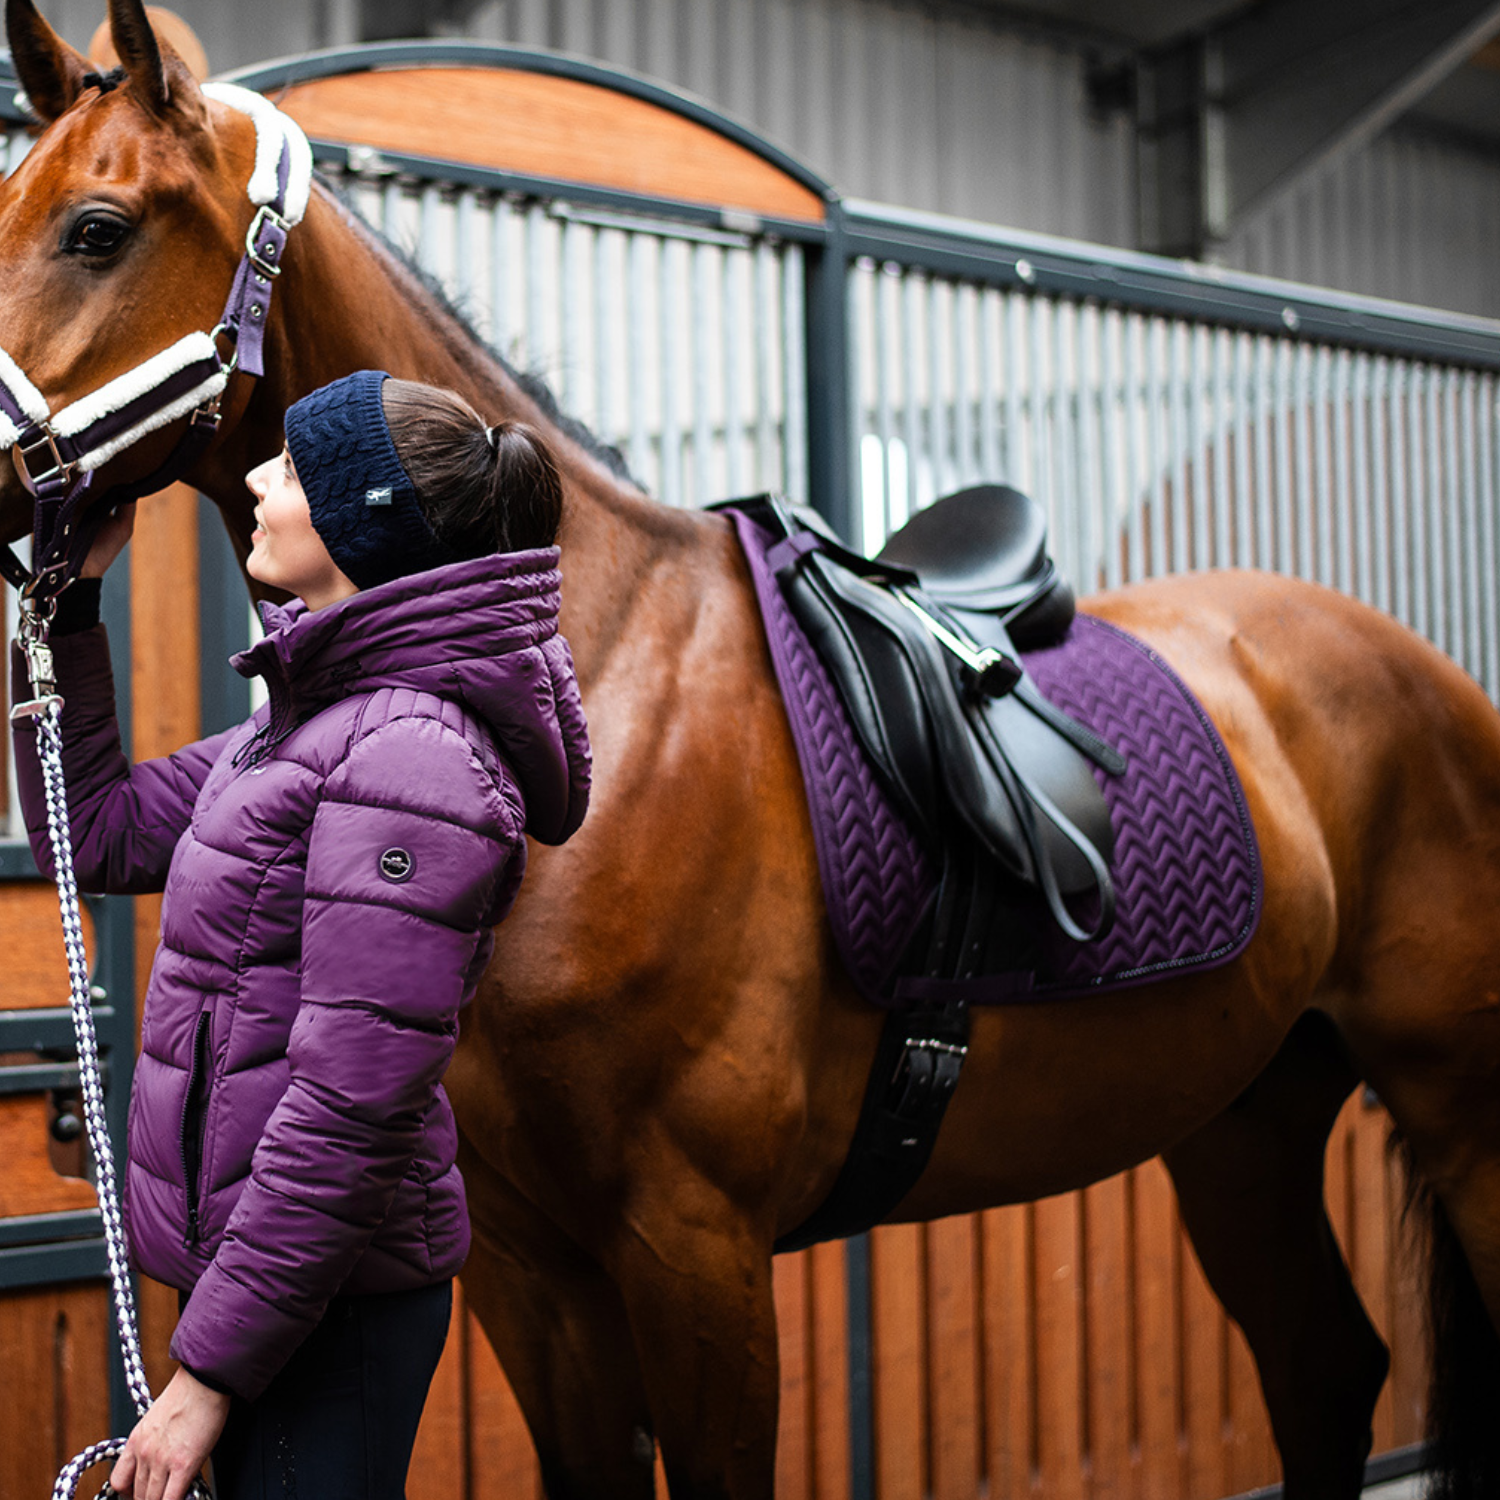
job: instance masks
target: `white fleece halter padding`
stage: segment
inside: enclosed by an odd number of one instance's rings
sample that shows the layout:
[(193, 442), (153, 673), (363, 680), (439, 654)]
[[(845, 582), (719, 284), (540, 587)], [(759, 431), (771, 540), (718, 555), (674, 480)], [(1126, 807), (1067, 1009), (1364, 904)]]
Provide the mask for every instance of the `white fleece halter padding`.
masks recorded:
[(289, 175), (283, 217), (291, 226), (299, 223), (304, 215), (310, 193), (313, 162), (311, 148), (301, 127), (264, 96), (232, 83), (214, 81), (201, 85), (204, 95), (250, 116), (257, 133), (256, 163), (247, 190), (250, 201), (258, 206), (268, 204), (277, 196), (279, 164), (284, 141), (290, 145)]
[[(49, 413), (47, 401), (6, 352), (0, 348), (0, 380), (9, 390), (26, 415), (34, 422), (44, 422)], [(6, 417), (0, 414), (0, 446), (9, 447), (19, 435)], [(7, 440), (2, 435), (8, 430), (11, 434)]]
[[(51, 428), (60, 437), (72, 437), (84, 432), (93, 424), (156, 389), (177, 372), (201, 361), (218, 361), (218, 353), (211, 335), (196, 330), (169, 347), (63, 409), (52, 419)], [(226, 388), (227, 372), (215, 371), (197, 387), (155, 412), (107, 443), (79, 457), (79, 469), (93, 470), (146, 434), (192, 410)]]

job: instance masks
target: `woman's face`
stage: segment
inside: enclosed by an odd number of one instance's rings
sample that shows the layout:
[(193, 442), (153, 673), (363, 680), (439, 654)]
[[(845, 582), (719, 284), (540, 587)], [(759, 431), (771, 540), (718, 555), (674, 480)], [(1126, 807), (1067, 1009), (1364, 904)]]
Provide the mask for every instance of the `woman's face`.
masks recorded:
[(284, 448), (281, 454), (250, 471), (245, 482), (258, 501), (254, 513), (257, 525), (252, 535), (252, 551), (246, 565), (250, 577), (301, 597), (312, 611), (358, 592), (357, 587), (337, 566), (312, 523), (308, 500), (296, 475), (289, 453)]

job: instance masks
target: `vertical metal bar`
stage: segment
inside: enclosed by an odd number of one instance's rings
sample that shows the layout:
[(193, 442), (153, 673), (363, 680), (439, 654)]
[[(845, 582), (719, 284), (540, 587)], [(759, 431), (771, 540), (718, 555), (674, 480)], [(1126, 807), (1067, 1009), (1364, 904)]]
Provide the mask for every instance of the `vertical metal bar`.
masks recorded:
[(1347, 592), (1352, 590), (1354, 572), (1350, 534), (1352, 462), (1349, 447), (1349, 404), (1351, 356), (1347, 348), (1329, 352), (1328, 422), (1331, 426), (1330, 481), (1328, 500), (1330, 511), (1330, 541), (1329, 580), (1333, 586)]
[(595, 358), (594, 383), (594, 424), (599, 435), (607, 442), (616, 443), (618, 430), (613, 409), (617, 374), (618, 348), (616, 311), (621, 300), (612, 284), (610, 246), (617, 243), (617, 231), (597, 231), (593, 238), (592, 292)]
[(848, 253), (841, 206), (836, 201), (828, 206), (825, 240), (819, 250), (804, 257), (804, 295), (808, 497), (841, 536), (852, 536), (858, 518), (852, 476), (857, 470), (849, 448), (852, 426), (849, 354)]
[(1167, 325), (1161, 317), (1151, 317), (1147, 325), (1148, 337), (1145, 366), (1146, 392), (1148, 404), (1147, 435), (1148, 477), (1151, 510), (1150, 575), (1161, 576), (1169, 571), (1167, 501), (1167, 463), (1169, 450), (1166, 432), (1169, 415), (1162, 371), (1168, 362), (1165, 352), (1169, 335)]
[(1498, 417), (1496, 376), (1486, 371), (1479, 380), (1477, 427), (1478, 479), (1480, 493), (1481, 541), (1482, 611), (1485, 624), (1486, 653), (1483, 681), (1493, 701), (1500, 700), (1500, 545), (1500, 527), (1496, 523), (1496, 501), (1495, 428)]
[(1126, 502), (1128, 523), (1129, 561), (1125, 582), (1145, 577), (1145, 548), (1144, 485), (1141, 464), (1143, 442), (1149, 452), (1149, 407), (1142, 399), (1142, 382), (1147, 372), (1143, 347), (1148, 325), (1139, 313), (1128, 313), (1122, 331), (1122, 390), (1125, 446)]
[[(745, 251), (737, 249), (725, 252), (721, 285), (723, 341), (721, 350), (724, 394), (724, 431), (727, 485), (730, 496), (739, 496), (747, 492), (743, 446), (744, 434), (743, 397), (740, 380), (742, 349), (741, 338), (746, 329), (742, 313), (741, 288), (748, 258)], [(858, 328), (851, 325), (850, 338), (858, 338)]]
[(1066, 575), (1077, 578), (1080, 564), (1076, 542), (1078, 488), (1073, 460), (1075, 451), (1074, 432), (1076, 413), (1073, 397), (1075, 387), (1070, 375), (1065, 324), (1075, 305), (1060, 300), (1051, 304), (1049, 353), (1053, 440), (1051, 453), (1053, 502), (1051, 509), (1053, 533), (1058, 539), (1060, 565)]
[[(1122, 459), (1121, 403), (1117, 403), (1114, 349), (1116, 336), (1124, 331), (1123, 317), (1116, 309), (1108, 308), (1100, 315), (1099, 376), (1102, 469), (1100, 547), (1101, 582), (1105, 588), (1117, 588), (1123, 581), (1122, 535), (1132, 478)], [(1128, 426), (1129, 414), (1127, 409), (1124, 415)]]
[(1073, 575), (1083, 593), (1092, 593), (1102, 582), (1102, 538), (1104, 534), (1104, 424), (1098, 353), (1103, 334), (1103, 314), (1095, 302), (1078, 306), (1075, 316), (1075, 364), (1077, 385), (1079, 461), (1075, 503), (1078, 515), (1078, 555)]
[(920, 373), (920, 352), (922, 345), (920, 325), (920, 281), (908, 267), (903, 270), (900, 284), (902, 290), (903, 334), (902, 343), (904, 390), (903, 428), (906, 446), (906, 482), (903, 495), (892, 495), (891, 528), (896, 530), (917, 509), (916, 492), (917, 477), (927, 452), (922, 423)]
[[(774, 425), (773, 352), (775, 297), (771, 282), (774, 271), (773, 252), (764, 242), (757, 244), (755, 256), (754, 307), (753, 325), (754, 329), (757, 454), (757, 486), (772, 490), (778, 487), (780, 470), (775, 449)], [(809, 327), (809, 360), (819, 358), (813, 340), (832, 335), (818, 332)], [(814, 503), (825, 516), (834, 496), (815, 497)], [(820, 288), (818, 296), (823, 296), (828, 289)]]
[(1226, 567), (1233, 563), (1233, 494), (1230, 477), (1234, 410), (1231, 389), (1234, 334), (1223, 328), (1208, 331), (1210, 357), (1208, 442), (1213, 446), (1212, 466), (1213, 480), (1209, 496), (1213, 533), (1209, 562), (1211, 566)]
[(546, 254), (543, 239), (546, 223), (546, 214), (542, 203), (532, 203), (527, 208), (525, 216), (525, 244), (524, 270), (525, 364), (534, 369), (544, 368), (548, 362), (544, 341), (545, 311), (544, 292)]
[(1187, 342), (1186, 325), (1178, 319), (1168, 321), (1164, 369), (1166, 406), (1167, 468), (1170, 474), (1170, 503), (1167, 510), (1169, 531), (1170, 571), (1181, 573), (1189, 570), (1191, 521), (1188, 475), (1188, 443), (1184, 394), (1188, 375), (1187, 362), (1183, 355)]
[(498, 353), (504, 354), (510, 344), (510, 221), (510, 200), (502, 193), (495, 193), (489, 204), (489, 342)]
[(1272, 426), (1275, 408), (1271, 398), (1273, 342), (1267, 335), (1255, 336), (1255, 375), (1254, 422), (1255, 468), (1256, 566), (1273, 570), (1277, 565), (1275, 542), (1276, 501), (1277, 487), (1273, 464)]
[(1254, 335), (1238, 331), (1232, 335), (1232, 380), (1226, 430), (1232, 427), (1234, 455), (1233, 524), (1234, 542), (1233, 565), (1248, 568), (1254, 564), (1254, 538), (1255, 508), (1251, 464), (1252, 435), (1254, 424), (1252, 403), (1251, 368), (1254, 351)]
[(1277, 348), (1275, 401), (1273, 407), (1277, 448), (1277, 533), (1276, 570), (1290, 574), (1296, 573), (1293, 470), (1295, 422), (1296, 413), (1293, 380), (1293, 348), (1287, 340), (1278, 340)]
[(1002, 333), (1004, 349), (1000, 368), (1005, 388), (1005, 413), (1003, 474), (1008, 484), (1029, 494), (1034, 493), (1034, 487), (1022, 457), (1022, 438), (1023, 414), (1020, 394), (1022, 362), (1019, 323), (1022, 295), (1013, 291), (1002, 292)]
[(1191, 508), (1191, 555), (1193, 568), (1203, 570), (1212, 565), (1214, 535), (1211, 508), (1212, 483), (1209, 445), (1214, 428), (1213, 422), (1203, 423), (1203, 408), (1206, 401), (1212, 414), (1218, 387), (1205, 369), (1205, 345), (1210, 331), (1202, 325), (1187, 325), (1188, 361), (1183, 395), (1186, 407), (1187, 469), (1190, 476)]
[(872, 302), (874, 313), (874, 346), (876, 421), (880, 445), (881, 488), (878, 526), (870, 526), (862, 540), (865, 551), (871, 555), (883, 544), (890, 531), (893, 506), (892, 479), (892, 446), (895, 436), (891, 389), (893, 320), (888, 307), (895, 295), (895, 282), (882, 265), (873, 271)]
[(1459, 469), (1462, 499), (1462, 541), (1456, 560), (1460, 563), (1462, 608), (1459, 616), (1463, 642), (1460, 659), (1476, 680), (1483, 681), (1485, 668), (1485, 620), (1481, 604), (1480, 560), (1483, 539), (1474, 417), (1478, 378), (1474, 371), (1452, 372), (1455, 440), (1451, 453), (1454, 466)]
[(678, 241), (663, 239), (660, 243), (658, 266), (658, 311), (660, 327), (661, 455), (661, 498), (669, 505), (679, 507), (684, 504), (683, 485), (681, 416), (677, 361), (679, 348), (678, 293), (683, 280), (674, 263), (687, 253), (687, 247)]
[(1451, 650), (1449, 620), (1451, 601), (1444, 586), (1445, 560), (1445, 515), (1449, 494), (1446, 482), (1441, 430), (1440, 395), (1441, 375), (1435, 366), (1424, 363), (1422, 427), (1425, 463), (1425, 493), (1424, 515), (1427, 544), (1426, 577), (1430, 637), (1444, 650)]
[(627, 381), (630, 467), (637, 480), (652, 488), (649, 437), (646, 405), (648, 358), (646, 318), (650, 279), (646, 262), (648, 237), (638, 231), (628, 235), (627, 247), (630, 294), (625, 302), (629, 340), (627, 364), (628, 376)]
[(1393, 610), (1397, 618), (1409, 625), (1415, 625), (1413, 612), (1412, 549), (1410, 532), (1406, 450), (1407, 428), (1410, 412), (1408, 393), (1408, 366), (1405, 360), (1396, 360), (1391, 367), (1391, 386), (1388, 413), (1391, 439), (1389, 472), (1392, 496), (1391, 545), (1390, 554), (1394, 577)]
[[(979, 397), (978, 426), (980, 446), (980, 477), (989, 482), (999, 482), (1003, 476), (1000, 442), (1000, 417), (995, 376), (1000, 326), (1003, 311), (999, 293), (988, 287), (978, 289), (978, 381)], [(991, 338), (993, 320), (995, 337)]]
[[(802, 246), (788, 243), (782, 251), (782, 352), (784, 383), (783, 469), (786, 491), (795, 502), (809, 503), (809, 415), (805, 331), (807, 326), (806, 279)], [(857, 371), (849, 352), (851, 316), (848, 306), (849, 292), (847, 264), (842, 289), (845, 307), (845, 379), (849, 386), (842, 405), (843, 431), (840, 438), (845, 478), (844, 535), (851, 535), (858, 508), (857, 486), (858, 458), (855, 411)]]
[(1311, 432), (1310, 457), (1313, 476), (1313, 578), (1326, 585), (1332, 584), (1333, 526), (1332, 521), (1334, 505), (1328, 410), (1330, 348), (1321, 344), (1310, 355), (1309, 411)]
[(717, 247), (701, 243), (691, 247), (692, 273), (690, 284), (690, 334), (692, 350), (692, 423), (694, 456), (693, 469), (693, 503), (702, 506), (713, 498), (711, 472), (712, 447), (710, 370), (711, 366), (711, 311), (716, 302), (710, 291), (710, 258), (722, 255)]
[(1314, 442), (1312, 433), (1313, 381), (1313, 350), (1308, 344), (1299, 344), (1296, 350), (1289, 426), (1292, 434), (1295, 480), (1294, 503), (1296, 546), (1296, 573), (1302, 578), (1314, 580), (1317, 576), (1315, 532), (1318, 502), (1313, 473)]
[(1462, 528), (1464, 496), (1461, 477), (1462, 455), (1458, 445), (1457, 402), (1457, 370), (1449, 366), (1440, 373), (1434, 371), (1434, 399), (1437, 405), (1432, 435), (1435, 439), (1441, 426), (1441, 450), (1434, 461), (1442, 475), (1439, 517), (1442, 539), (1442, 555), (1437, 576), (1438, 597), (1443, 601), (1444, 649), (1461, 664), (1468, 665), (1466, 656), (1464, 574)]
[(1436, 410), (1433, 399), (1433, 365), (1419, 365), (1412, 425), (1414, 435), (1409, 457), (1412, 461), (1412, 489), (1416, 499), (1413, 515), (1416, 538), (1413, 560), (1416, 566), (1418, 629), (1437, 645), (1444, 643), (1436, 581), (1442, 550), (1439, 509), (1442, 502), (1442, 478), (1439, 468)]
[(569, 218), (561, 223), (562, 250), (561, 263), (562, 282), (557, 300), (559, 305), (561, 348), (557, 371), (563, 409), (569, 412), (579, 411), (583, 404), (581, 387), (585, 379), (583, 324), (583, 279), (584, 237), (596, 231)]
[(1390, 361), (1382, 355), (1373, 362), (1371, 375), (1370, 430), (1370, 464), (1372, 532), (1372, 602), (1378, 607), (1396, 614), (1392, 540), (1394, 529), (1391, 477), (1392, 409)]
[(1351, 548), (1353, 555), (1352, 578), (1349, 587), (1360, 599), (1375, 603), (1372, 535), (1378, 516), (1374, 511), (1374, 493), (1370, 478), (1370, 380), (1373, 362), (1366, 353), (1354, 355), (1349, 397), (1350, 411), (1349, 473), (1352, 490), (1350, 497)]
[(1030, 297), (1027, 303), (1032, 445), (1035, 486), (1034, 497), (1043, 507), (1048, 519), (1049, 530), (1056, 535), (1059, 515), (1056, 472), (1058, 372), (1050, 367), (1046, 355), (1046, 332), (1053, 324), (1057, 309), (1050, 298)]
[(983, 470), (978, 460), (975, 432), (975, 401), (978, 385), (977, 374), (979, 325), (982, 306), (978, 290), (972, 284), (956, 285), (950, 303), (951, 333), (953, 354), (955, 478), (958, 485), (968, 485), (983, 477)]
[(475, 188), (461, 187), (455, 191), (453, 210), (453, 234), (454, 238), (453, 277), (454, 294), (457, 304), (466, 317), (472, 318), (475, 312), (476, 290), (474, 245), (475, 231)]
[(846, 1241), (846, 1293), (848, 1312), (849, 1403), (850, 1427), (850, 1500), (874, 1500), (876, 1490), (874, 1414), (872, 1282), (869, 1234), (861, 1234)]
[(924, 331), (926, 350), (928, 433), (930, 456), (931, 492), (920, 503), (928, 503), (952, 488), (952, 462), (942, 337), (946, 320), (942, 316), (941, 305), (946, 287), (939, 277), (929, 274), (926, 284)]

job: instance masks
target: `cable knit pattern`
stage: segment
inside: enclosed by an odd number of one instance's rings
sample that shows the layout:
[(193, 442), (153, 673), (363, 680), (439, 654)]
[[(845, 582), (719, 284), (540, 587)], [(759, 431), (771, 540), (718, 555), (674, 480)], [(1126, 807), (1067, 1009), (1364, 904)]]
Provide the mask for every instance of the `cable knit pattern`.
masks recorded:
[[(1226, 962), (1240, 952), (1255, 930), (1261, 903), (1261, 870), (1257, 844), (1236, 773), (1216, 731), (1192, 693), (1145, 644), (1096, 619), (1080, 614), (1062, 643), (1023, 655), (1026, 667), (1045, 696), (1125, 753), (1130, 765), (1121, 778), (1096, 770), (1116, 832), (1117, 920), (1111, 932), (1094, 943), (1077, 946), (1057, 932), (1041, 900), (1034, 897), (1036, 930), (1049, 933), (1030, 989), (1007, 986), (1003, 999), (1021, 1002), (1089, 993)], [(767, 534), (738, 511), (730, 510), (752, 573), (804, 777), (828, 912), (838, 950), (860, 991), (874, 1004), (889, 1005), (896, 967), (935, 889), (936, 870), (876, 779), (832, 682), (794, 618), (766, 562)]]

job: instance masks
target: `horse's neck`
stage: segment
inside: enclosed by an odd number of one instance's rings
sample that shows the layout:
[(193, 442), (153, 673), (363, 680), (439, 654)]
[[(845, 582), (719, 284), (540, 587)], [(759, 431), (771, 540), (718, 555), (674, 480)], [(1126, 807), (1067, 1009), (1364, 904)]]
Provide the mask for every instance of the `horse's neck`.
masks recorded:
[(565, 502), (561, 541), (566, 579), (563, 622), (584, 684), (605, 666), (664, 557), (690, 542), (694, 529), (620, 479), (552, 421), (510, 375), (428, 292), (419, 278), (320, 189), (294, 235), (295, 247), (277, 288), (278, 316), (266, 338), (267, 366), (233, 435), (199, 483), (225, 508), (231, 531), (247, 538), (250, 500), (242, 482), (246, 469), (278, 450), (285, 408), (311, 390), (356, 368), (383, 368), (397, 376), (455, 388), (492, 420), (523, 420), (544, 433), (564, 475)]

